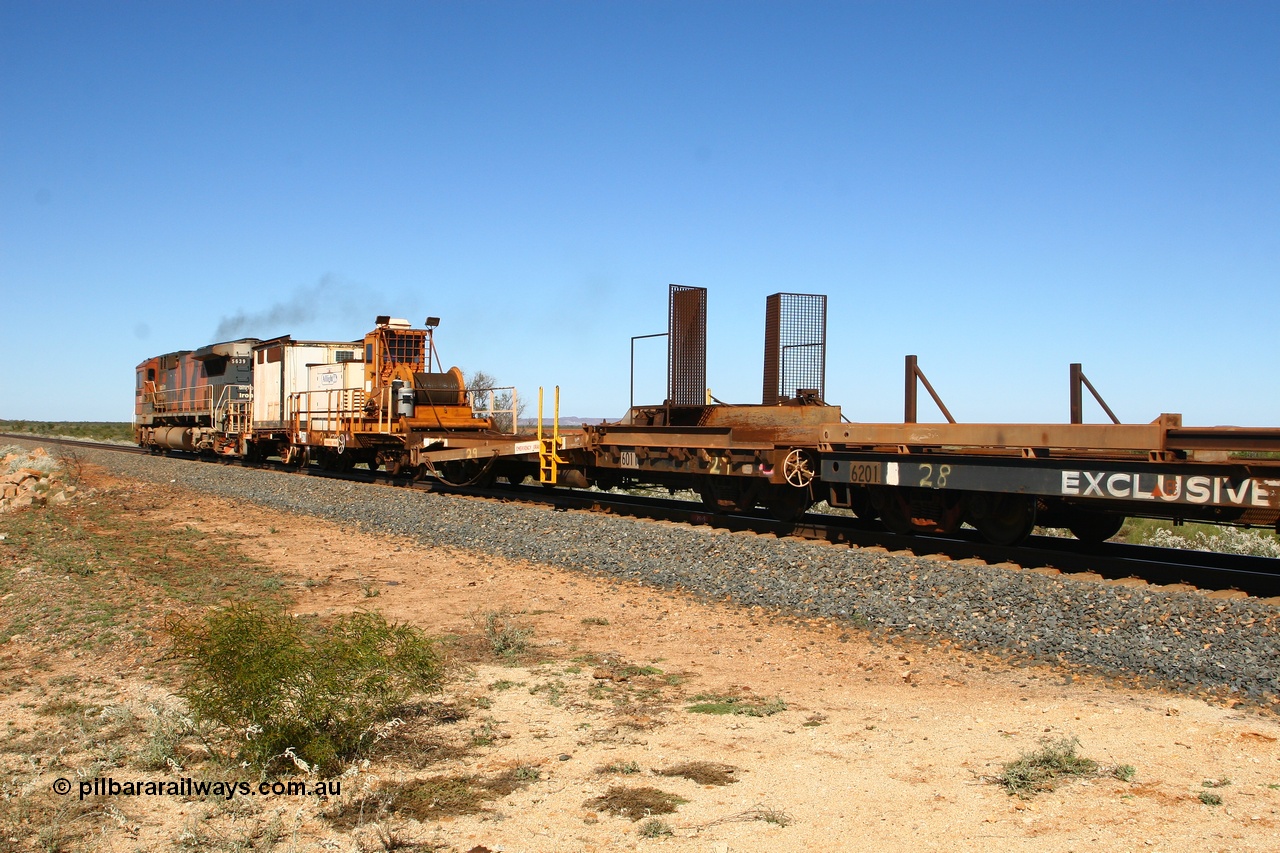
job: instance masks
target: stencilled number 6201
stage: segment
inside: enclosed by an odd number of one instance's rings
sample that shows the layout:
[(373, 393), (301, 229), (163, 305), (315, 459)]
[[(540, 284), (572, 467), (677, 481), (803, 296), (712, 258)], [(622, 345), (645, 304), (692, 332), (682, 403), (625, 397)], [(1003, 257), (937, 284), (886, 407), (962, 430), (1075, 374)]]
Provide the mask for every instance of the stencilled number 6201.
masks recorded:
[(922, 475), (918, 485), (923, 488), (946, 488), (947, 480), (952, 470), (951, 466), (946, 464), (938, 465), (936, 483), (933, 478), (934, 472), (934, 466), (931, 464), (920, 464), (920, 468)]

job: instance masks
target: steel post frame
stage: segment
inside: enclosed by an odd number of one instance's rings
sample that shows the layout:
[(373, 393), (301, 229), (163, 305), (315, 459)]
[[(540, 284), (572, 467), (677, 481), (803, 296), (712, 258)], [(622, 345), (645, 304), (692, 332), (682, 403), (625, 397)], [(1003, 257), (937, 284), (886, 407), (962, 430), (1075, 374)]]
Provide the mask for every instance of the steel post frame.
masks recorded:
[(1083, 424), (1083, 389), (1087, 388), (1109, 417), (1113, 423), (1120, 424), (1121, 422), (1082, 371), (1082, 363), (1071, 363), (1070, 368), (1070, 423), (1075, 424)]
[(669, 333), (664, 332), (644, 335), (632, 336), (630, 340), (630, 389), (628, 413), (628, 423), (632, 423), (634, 417), (632, 413), (635, 407), (634, 396), (634, 374), (635, 352), (635, 343), (637, 340), (662, 337), (668, 337)]
[(917, 381), (923, 384), (941, 412), (950, 424), (956, 424), (955, 420), (918, 365), (918, 356), (908, 354), (905, 359), (904, 418), (904, 423), (911, 424), (917, 423), (918, 410), (917, 401)]

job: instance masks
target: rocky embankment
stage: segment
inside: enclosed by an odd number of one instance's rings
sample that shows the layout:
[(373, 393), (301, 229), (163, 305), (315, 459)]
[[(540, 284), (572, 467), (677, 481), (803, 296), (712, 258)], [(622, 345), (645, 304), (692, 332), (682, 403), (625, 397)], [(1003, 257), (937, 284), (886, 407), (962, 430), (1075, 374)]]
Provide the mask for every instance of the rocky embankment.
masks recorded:
[(0, 450), (0, 497), (0, 513), (32, 507), (63, 503), (71, 499), (77, 492), (77, 486), (66, 482), (64, 469), (41, 446), (30, 450), (15, 446), (9, 446)]
[(1223, 598), (1177, 589), (1078, 580), (997, 566), (955, 562), (793, 540), (523, 506), (207, 463), (94, 451), (83, 455), (120, 475), (218, 494), (239, 501), (359, 525), (363, 530), (619, 578), (661, 588), (686, 590), (700, 596), (843, 622), (851, 632), (864, 630), (962, 646), (1151, 681), (1185, 690), (1203, 690), (1248, 700), (1280, 712), (1280, 608), (1260, 600)]

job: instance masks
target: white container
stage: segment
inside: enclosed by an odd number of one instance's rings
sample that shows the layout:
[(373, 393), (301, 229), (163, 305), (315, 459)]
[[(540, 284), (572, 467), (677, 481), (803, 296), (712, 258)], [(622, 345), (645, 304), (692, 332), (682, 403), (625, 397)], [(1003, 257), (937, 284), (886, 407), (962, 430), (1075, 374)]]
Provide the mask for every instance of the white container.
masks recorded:
[(291, 419), (290, 398), (310, 390), (310, 370), (313, 365), (334, 366), (341, 358), (348, 369), (353, 369), (360, 375), (359, 384), (363, 384), (363, 361), (354, 361), (363, 355), (363, 341), (341, 342), (296, 341), (286, 337), (260, 343), (254, 349), (253, 392), (253, 418), (255, 431), (272, 431), (286, 429)]
[(313, 432), (330, 432), (338, 430), (342, 422), (360, 414), (364, 401), (364, 362), (348, 362), (308, 365), (307, 393), (296, 396), (296, 405), (301, 429), (308, 429)]

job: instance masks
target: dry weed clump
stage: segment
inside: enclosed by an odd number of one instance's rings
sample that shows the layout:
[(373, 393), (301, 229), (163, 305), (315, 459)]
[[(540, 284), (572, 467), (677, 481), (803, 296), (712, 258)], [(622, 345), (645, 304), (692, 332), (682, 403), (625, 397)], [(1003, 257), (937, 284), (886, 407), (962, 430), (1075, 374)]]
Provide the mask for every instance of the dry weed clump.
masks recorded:
[(754, 700), (748, 697), (722, 694), (699, 694), (693, 697), (693, 703), (686, 708), (687, 712), (717, 715), (738, 715), (756, 717), (772, 716), (787, 709), (786, 703), (779, 699), (762, 701)]
[(629, 775), (641, 773), (641, 768), (638, 762), (634, 761), (618, 761), (610, 764), (597, 767), (595, 771), (596, 775), (609, 775), (613, 774), (622, 775)]
[(497, 658), (511, 664), (516, 663), (524, 653), (528, 651), (533, 632), (530, 628), (517, 624), (514, 616), (506, 611), (489, 611), (482, 614), (474, 614), (473, 619), (479, 626), (491, 652)]
[(651, 815), (675, 813), (677, 806), (689, 802), (683, 798), (656, 788), (645, 786), (641, 787), (611, 786), (603, 795), (587, 800), (584, 804), (584, 808), (594, 811), (604, 811), (614, 815), (628, 818), (634, 822)]
[(489, 777), (462, 774), (443, 775), (397, 782), (384, 781), (368, 792), (342, 803), (324, 816), (336, 828), (351, 829), (392, 815), (424, 822), (482, 812), (490, 801), (501, 799), (538, 780), (539, 774), (531, 771), (526, 764)]
[(1096, 761), (1077, 755), (1078, 740), (1074, 738), (1063, 738), (1055, 741), (1043, 740), (1039, 748), (1005, 764), (1000, 775), (993, 780), (1004, 787), (1009, 794), (1025, 798), (1037, 793), (1053, 790), (1064, 782), (1074, 778), (1095, 776), (1100, 768)]
[(654, 772), (661, 776), (686, 778), (699, 784), (721, 786), (732, 784), (739, 781), (736, 775), (739, 771), (736, 767), (726, 764), (703, 761), (692, 761), (680, 763)]

